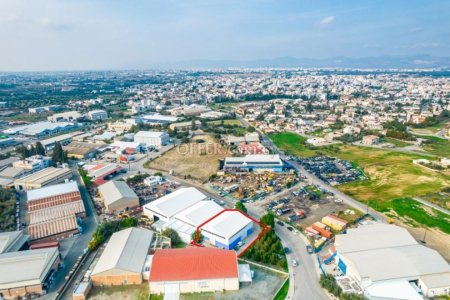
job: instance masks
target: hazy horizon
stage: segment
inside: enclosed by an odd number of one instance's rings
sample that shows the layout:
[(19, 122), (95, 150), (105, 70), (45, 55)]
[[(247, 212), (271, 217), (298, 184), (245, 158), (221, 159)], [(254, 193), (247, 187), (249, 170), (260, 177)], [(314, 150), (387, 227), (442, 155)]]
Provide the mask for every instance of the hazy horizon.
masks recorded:
[(277, 1), (273, 0), (229, 1), (148, 1), (138, 0), (130, 2), (111, 1), (5, 0), (0, 2), (0, 37), (4, 42), (0, 50), (0, 71), (43, 71), (145, 69), (182, 65), (187, 62), (230, 61), (238, 62), (278, 60), (287, 57), (315, 60), (330, 60), (336, 57), (345, 57), (355, 60), (368, 57), (408, 57), (427, 54), (432, 57), (448, 57), (450, 52), (450, 1), (444, 1), (313, 1)]

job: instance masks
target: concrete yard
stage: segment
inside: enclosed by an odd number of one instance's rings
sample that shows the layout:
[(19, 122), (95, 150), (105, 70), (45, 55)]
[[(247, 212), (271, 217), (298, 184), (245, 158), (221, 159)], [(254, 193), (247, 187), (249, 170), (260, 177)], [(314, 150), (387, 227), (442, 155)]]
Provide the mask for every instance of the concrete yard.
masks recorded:
[(181, 296), (181, 300), (253, 300), (271, 300), (275, 295), (283, 283), (286, 277), (281, 274), (279, 274), (255, 267), (251, 264), (251, 269), (255, 272), (252, 285), (241, 285), (239, 292), (211, 293), (183, 294)]

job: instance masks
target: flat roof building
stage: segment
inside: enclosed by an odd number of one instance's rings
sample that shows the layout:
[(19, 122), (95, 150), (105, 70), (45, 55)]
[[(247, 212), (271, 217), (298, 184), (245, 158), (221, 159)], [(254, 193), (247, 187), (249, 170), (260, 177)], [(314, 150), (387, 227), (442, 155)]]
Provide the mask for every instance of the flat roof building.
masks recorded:
[(45, 295), (48, 286), (50, 277), (53, 272), (57, 270), (60, 262), (59, 252), (57, 248), (47, 248), (43, 249), (31, 250), (0, 254), (0, 286), (0, 294), (6, 299), (17, 299), (17, 297)]
[(216, 247), (229, 250), (235, 248), (239, 242), (243, 241), (244, 239), (254, 231), (254, 224), (252, 220), (244, 215), (239, 211), (225, 211), (200, 228), (205, 240)]
[(101, 196), (103, 200), (105, 206), (108, 212), (118, 211), (122, 211), (139, 206), (139, 198), (132, 189), (128, 186), (126, 182), (122, 181), (110, 181), (106, 183), (101, 185), (100, 185), (98, 189)]
[(157, 148), (161, 148), (163, 146), (167, 145), (169, 142), (170, 138), (168, 134), (164, 132), (144, 131), (140, 131), (134, 135), (134, 142), (136, 142), (144, 144), (148, 146), (152, 146)]
[(68, 179), (72, 179), (72, 171), (67, 168), (61, 168), (49, 167), (14, 181), (14, 185), (17, 190), (28, 190), (45, 187), (46, 186), (63, 182)]
[(245, 172), (262, 172), (267, 171), (282, 172), (284, 164), (279, 155), (247, 155), (243, 157), (226, 157), (224, 163), (224, 171), (233, 172), (233, 171), (238, 172), (244, 171)]
[(140, 284), (143, 282), (143, 275), (147, 258), (153, 238), (153, 232), (149, 230), (141, 228), (129, 228), (113, 234), (94, 268), (91, 275), (91, 280), (94, 286), (104, 285), (108, 286), (117, 285)]
[(150, 269), (149, 286), (151, 294), (173, 294), (224, 291), (234, 291), (239, 290), (239, 276), (236, 251), (232, 251), (213, 248), (199, 247), (193, 247), (181, 249), (162, 249), (156, 250), (151, 263)]

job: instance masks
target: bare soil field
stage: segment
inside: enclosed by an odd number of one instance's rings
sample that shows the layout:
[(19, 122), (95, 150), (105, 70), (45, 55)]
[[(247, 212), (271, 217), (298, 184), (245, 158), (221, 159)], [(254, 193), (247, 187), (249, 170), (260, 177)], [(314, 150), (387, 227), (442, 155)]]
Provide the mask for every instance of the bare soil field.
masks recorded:
[(192, 142), (186, 144), (182, 144), (170, 150), (160, 157), (157, 158), (148, 164), (148, 168), (165, 171), (173, 170), (174, 175), (197, 179), (203, 181), (207, 180), (211, 175), (216, 173), (219, 169), (219, 160), (232, 155), (229, 151), (212, 137), (208, 135), (201, 135), (193, 138)]

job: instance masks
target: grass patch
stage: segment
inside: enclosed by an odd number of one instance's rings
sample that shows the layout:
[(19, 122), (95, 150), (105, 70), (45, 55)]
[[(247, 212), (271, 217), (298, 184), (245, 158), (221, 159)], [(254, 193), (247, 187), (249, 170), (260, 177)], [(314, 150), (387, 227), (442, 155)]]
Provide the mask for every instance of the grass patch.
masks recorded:
[(299, 157), (307, 157), (319, 155), (325, 155), (336, 156), (340, 151), (339, 146), (335, 145), (322, 146), (318, 147), (313, 146), (306, 143), (307, 138), (298, 134), (290, 132), (282, 132), (278, 133), (269, 135), (269, 137), (273, 142), (279, 149), (284, 151), (287, 155), (293, 155)]
[(422, 145), (423, 149), (428, 152), (435, 155), (443, 157), (450, 157), (450, 141), (446, 139), (442, 139), (434, 136), (419, 136), (419, 138), (423, 138), (427, 140), (427, 142)]
[(383, 138), (384, 142), (392, 144), (396, 147), (402, 148), (404, 147), (411, 146), (412, 144), (398, 139), (387, 137), (385, 137)]
[(409, 197), (413, 197), (441, 190), (444, 187), (450, 185), (450, 177), (446, 175), (423, 168), (412, 163), (412, 159), (423, 158), (419, 155), (408, 154), (391, 151), (346, 145), (341, 147), (341, 151), (337, 156), (342, 159), (351, 160), (358, 164), (369, 178), (365, 181), (348, 183), (338, 186), (340, 190), (353, 196), (360, 201), (388, 201), (396, 198)]
[(443, 213), (432, 208), (427, 207), (415, 200), (410, 198), (398, 198), (390, 201), (380, 202), (370, 201), (369, 205), (379, 211), (386, 213), (393, 212), (400, 217), (404, 219), (409, 224), (418, 226), (414, 222), (424, 225), (428, 227), (438, 229), (450, 235), (450, 216)]
[(289, 279), (287, 279), (281, 288), (276, 295), (275, 294), (274, 300), (282, 300), (286, 299), (289, 289)]

